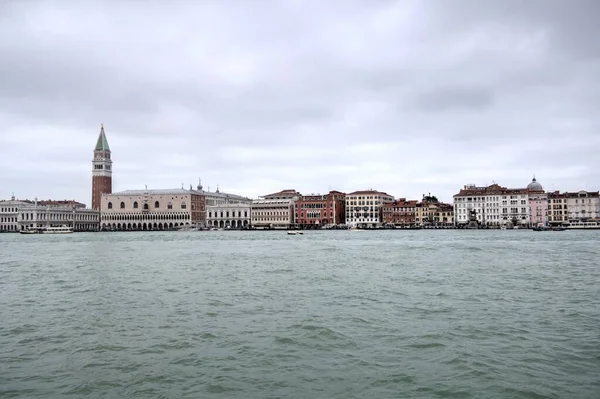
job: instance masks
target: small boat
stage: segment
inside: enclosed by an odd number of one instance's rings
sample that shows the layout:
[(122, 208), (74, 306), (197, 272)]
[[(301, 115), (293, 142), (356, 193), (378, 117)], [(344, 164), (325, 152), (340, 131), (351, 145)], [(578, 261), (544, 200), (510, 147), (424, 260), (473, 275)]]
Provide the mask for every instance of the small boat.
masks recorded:
[(299, 232), (293, 231), (287, 231), (287, 235), (297, 235), (298, 233)]

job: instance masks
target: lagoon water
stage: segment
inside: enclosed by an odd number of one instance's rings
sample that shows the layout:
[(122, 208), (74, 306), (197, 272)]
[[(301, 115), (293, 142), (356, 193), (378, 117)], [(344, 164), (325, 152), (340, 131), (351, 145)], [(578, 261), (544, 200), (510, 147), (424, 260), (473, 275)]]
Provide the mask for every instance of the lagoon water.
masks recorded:
[(563, 232), (426, 230), (420, 231), (309, 231), (301, 236), (289, 236), (282, 232), (170, 232), (74, 234), (61, 236), (0, 234), (0, 398), (410, 398), (600, 398), (600, 231), (567, 231)]

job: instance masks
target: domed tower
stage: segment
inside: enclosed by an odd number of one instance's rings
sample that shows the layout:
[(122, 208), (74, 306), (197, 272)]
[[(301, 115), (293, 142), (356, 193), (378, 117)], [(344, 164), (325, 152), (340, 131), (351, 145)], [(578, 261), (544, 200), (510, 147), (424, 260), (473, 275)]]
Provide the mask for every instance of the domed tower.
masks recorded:
[(543, 187), (536, 179), (534, 174), (532, 181), (528, 184), (527, 189), (527, 190), (532, 191), (543, 191)]
[(103, 193), (112, 193), (112, 168), (111, 153), (104, 130), (103, 125), (102, 125), (94, 151), (94, 157), (92, 161), (93, 166), (92, 173), (92, 209), (100, 210), (101, 198)]

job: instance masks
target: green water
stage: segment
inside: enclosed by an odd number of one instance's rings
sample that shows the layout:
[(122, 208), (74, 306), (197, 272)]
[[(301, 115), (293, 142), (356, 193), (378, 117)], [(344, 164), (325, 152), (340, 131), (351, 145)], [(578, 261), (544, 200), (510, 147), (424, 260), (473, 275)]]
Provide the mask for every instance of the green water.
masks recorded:
[(599, 398), (600, 390), (600, 231), (568, 231), (562, 232), (437, 230), (433, 231), (309, 231), (301, 236), (289, 236), (282, 232), (210, 232), (86, 233), (59, 236), (0, 234), (0, 398), (30, 398), (490, 398)]

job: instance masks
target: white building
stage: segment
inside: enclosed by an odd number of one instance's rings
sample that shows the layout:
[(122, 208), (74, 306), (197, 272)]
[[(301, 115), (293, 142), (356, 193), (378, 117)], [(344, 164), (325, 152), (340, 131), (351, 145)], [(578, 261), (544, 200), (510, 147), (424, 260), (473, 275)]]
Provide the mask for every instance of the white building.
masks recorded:
[(568, 192), (563, 194), (566, 198), (566, 202), (568, 213), (568, 219), (570, 223), (584, 222), (589, 221), (600, 221), (600, 197), (599, 192), (590, 192), (582, 190), (582, 191), (570, 193)]
[(22, 206), (31, 204), (31, 201), (26, 201), (16, 200), (14, 196), (10, 200), (0, 201), (0, 232), (17, 232), (20, 230), (18, 221), (19, 219), (19, 211)]
[(251, 203), (222, 203), (224, 204), (207, 206), (206, 225), (208, 227), (213, 227), (239, 229), (249, 228), (251, 217)]
[(530, 226), (530, 211), (529, 194), (539, 194), (544, 191), (540, 191), (541, 186), (533, 180), (527, 188), (507, 188), (495, 184), (485, 187), (478, 187), (474, 185), (465, 185), (458, 194), (454, 195), (454, 215), (455, 225), (468, 225), (470, 213), (474, 212), (477, 221), (480, 225), (491, 226), (497, 226), (510, 224), (521, 226)]
[(346, 219), (346, 224), (351, 225), (355, 225), (363, 227), (377, 227), (382, 225), (383, 221), (383, 205), (394, 201), (394, 197), (386, 193), (373, 190), (366, 190), (364, 191), (358, 191), (347, 194), (345, 199)]
[(289, 228), (293, 226), (294, 218), (293, 219), (295, 199), (258, 199), (251, 202), (251, 226), (254, 228), (264, 229), (273, 228)]
[(23, 230), (27, 228), (52, 227), (57, 227), (65, 225), (70, 227), (75, 231), (98, 231), (99, 227), (99, 211), (91, 209), (86, 209), (84, 204), (73, 201), (37, 201), (23, 205), (18, 208), (19, 217), (18, 222), (18, 230)]

